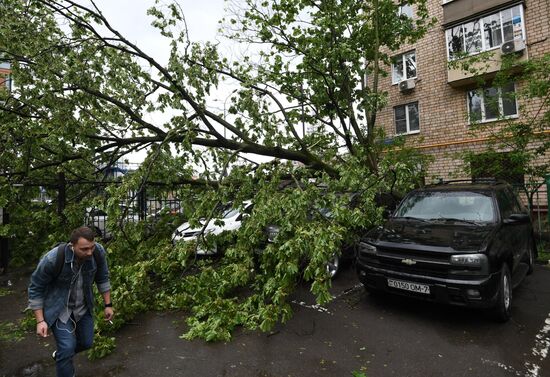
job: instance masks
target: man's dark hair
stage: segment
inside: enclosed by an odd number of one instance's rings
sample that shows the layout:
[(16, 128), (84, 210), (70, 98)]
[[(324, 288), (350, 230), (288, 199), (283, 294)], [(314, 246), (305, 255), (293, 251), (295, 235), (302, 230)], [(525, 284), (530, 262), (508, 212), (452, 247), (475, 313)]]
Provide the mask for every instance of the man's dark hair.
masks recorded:
[(94, 241), (95, 235), (94, 231), (88, 227), (86, 226), (82, 226), (72, 231), (70, 238), (70, 243), (72, 244), (76, 244), (80, 238), (83, 238), (89, 241)]

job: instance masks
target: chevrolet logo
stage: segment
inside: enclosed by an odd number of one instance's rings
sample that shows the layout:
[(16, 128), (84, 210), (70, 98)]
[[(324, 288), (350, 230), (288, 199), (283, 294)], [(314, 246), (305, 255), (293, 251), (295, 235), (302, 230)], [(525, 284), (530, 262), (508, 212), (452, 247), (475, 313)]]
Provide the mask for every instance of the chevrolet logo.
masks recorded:
[(402, 262), (400, 263), (406, 264), (410, 266), (415, 264), (418, 263), (414, 260), (410, 259), (404, 259), (400, 261)]

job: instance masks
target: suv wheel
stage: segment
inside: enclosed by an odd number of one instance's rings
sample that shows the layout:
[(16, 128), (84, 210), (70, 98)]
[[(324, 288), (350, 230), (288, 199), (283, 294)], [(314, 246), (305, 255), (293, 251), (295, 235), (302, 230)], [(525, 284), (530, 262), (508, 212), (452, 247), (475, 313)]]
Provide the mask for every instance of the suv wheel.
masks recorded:
[(504, 322), (508, 321), (511, 317), (512, 297), (512, 284), (510, 272), (507, 264), (504, 264), (501, 270), (500, 278), (499, 291), (497, 298), (497, 302), (494, 308), (494, 316), (496, 320), (500, 322)]
[(340, 258), (338, 254), (336, 253), (335, 252), (329, 260), (326, 266), (328, 272), (331, 279), (335, 277), (338, 273), (340, 268)]

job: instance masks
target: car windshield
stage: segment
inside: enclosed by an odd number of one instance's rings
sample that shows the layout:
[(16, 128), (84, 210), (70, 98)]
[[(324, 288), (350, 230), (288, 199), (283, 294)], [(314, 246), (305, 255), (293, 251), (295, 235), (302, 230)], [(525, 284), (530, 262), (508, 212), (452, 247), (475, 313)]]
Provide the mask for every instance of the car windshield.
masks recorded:
[(402, 217), (422, 219), (451, 219), (467, 221), (486, 222), (494, 222), (494, 217), (493, 202), (490, 196), (481, 193), (456, 191), (450, 192), (432, 192), (419, 192), (406, 198), (396, 211), (396, 217)]
[(232, 208), (225, 210), (223, 214), (222, 213), (222, 218), (227, 219), (235, 216), (239, 214), (239, 210), (237, 209)]

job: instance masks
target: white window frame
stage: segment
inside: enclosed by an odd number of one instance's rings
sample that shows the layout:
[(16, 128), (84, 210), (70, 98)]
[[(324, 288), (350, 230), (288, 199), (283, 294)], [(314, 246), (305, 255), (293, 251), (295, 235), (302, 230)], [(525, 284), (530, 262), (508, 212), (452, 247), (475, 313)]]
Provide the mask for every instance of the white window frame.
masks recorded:
[[(420, 102), (416, 101), (415, 102), (411, 102), (409, 103), (396, 106), (395, 105), (393, 109), (394, 117), (394, 126), (396, 135), (409, 135), (416, 134), (420, 133), (420, 110), (419, 103)], [(395, 110), (395, 109), (399, 107), (404, 107), (405, 109), (406, 128), (406, 132), (400, 133), (397, 132), (397, 122)], [(416, 104), (418, 117), (418, 130), (415, 130), (411, 131), (410, 129), (409, 110), (409, 106)]]
[[(522, 22), (522, 35), (521, 40), (524, 41), (526, 40), (526, 32), (525, 28), (526, 20), (525, 20), (523, 3), (519, 3), (512, 6), (501, 9), (496, 12), (491, 13), (475, 18), (469, 19), (445, 29), (445, 35), (447, 58), (448, 62), (452, 60), (450, 55), (449, 46), (449, 40), (447, 31), (455, 27), (460, 26), (462, 29), (464, 25), (475, 21), (479, 21), (481, 28), (481, 50), (477, 52), (470, 53), (469, 55), (474, 55), (478, 54), (482, 52), (491, 51), (500, 48), (504, 42), (504, 30), (502, 20), (502, 12), (513, 9), (518, 6), (520, 10), (520, 14)], [(487, 48), (485, 41), (483, 26), (483, 18), (495, 15), (498, 14), (500, 19), (500, 26), (502, 38), (502, 44), (493, 47)], [(465, 33), (462, 32), (463, 46), (466, 46), (466, 38)]]
[[(418, 74), (418, 63), (416, 54), (416, 50), (412, 50), (395, 56), (392, 60), (391, 69), (392, 85), (400, 84), (399, 83), (399, 82), (411, 79), (416, 79)], [(405, 57), (412, 54), (414, 54), (415, 62), (415, 71), (416, 75), (413, 77), (407, 77), (406, 61)], [(393, 60), (397, 59), (400, 57), (403, 64), (403, 78), (400, 80), (396, 81), (394, 76), (395, 63), (394, 65)]]
[[(514, 97), (514, 100), (516, 108), (516, 114), (504, 116), (503, 113), (503, 105), (502, 88), (500, 87), (496, 88), (498, 92), (498, 100), (499, 108), (498, 110), (501, 115), (495, 118), (491, 118), (487, 119), (485, 112), (485, 97), (483, 94), (484, 91), (490, 88), (495, 88), (491, 86), (487, 86), (489, 87), (485, 87), (472, 90), (466, 92), (466, 104), (468, 116), (468, 124), (471, 125), (477, 123), (486, 123), (493, 122), (506, 119), (514, 119), (519, 117), (519, 109), (517, 99), (517, 97)], [(469, 93), (476, 91), (482, 91), (481, 100), (481, 120), (473, 122), (470, 115)], [(513, 83), (514, 89), (514, 93), (516, 93), (517, 86), (515, 82)]]

